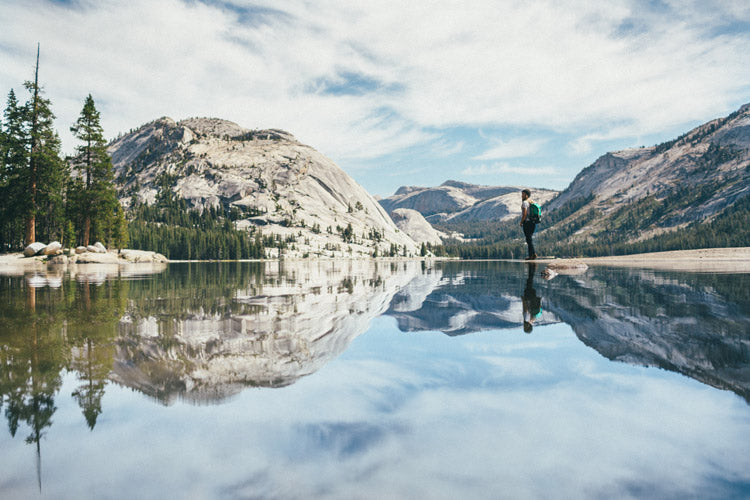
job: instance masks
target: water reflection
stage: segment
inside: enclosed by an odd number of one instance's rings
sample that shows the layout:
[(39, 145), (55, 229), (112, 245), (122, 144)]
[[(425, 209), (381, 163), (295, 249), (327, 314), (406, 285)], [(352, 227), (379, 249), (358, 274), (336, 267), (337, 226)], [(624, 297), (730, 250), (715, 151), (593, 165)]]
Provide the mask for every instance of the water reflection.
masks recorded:
[(534, 279), (537, 267), (534, 263), (527, 264), (528, 270), (526, 285), (522, 296), (523, 314), (523, 328), (525, 333), (532, 333), (534, 322), (540, 318), (542, 314), (541, 301), (534, 287)]
[(714, 387), (731, 390), (750, 402), (750, 274), (700, 274), (596, 268), (581, 276), (555, 278), (548, 289), (550, 309), (562, 320), (571, 326), (580, 340), (609, 359), (644, 366), (654, 366), (681, 373)]
[[(541, 280), (535, 284), (536, 266), (528, 263), (525, 268), (511, 263), (448, 263), (439, 269), (440, 278), (431, 280), (431, 290), (423, 277), (419, 277), (395, 298), (400, 307), (393, 307), (387, 312), (397, 318), (399, 328), (405, 331), (439, 330), (449, 335), (465, 334), (484, 330), (515, 329), (522, 324), (528, 334), (536, 326), (563, 321), (570, 325), (580, 340), (609, 359), (642, 366), (654, 366), (681, 373), (714, 387), (731, 390), (750, 403), (750, 274), (733, 275), (602, 268), (593, 268), (579, 276), (560, 276), (548, 282)], [(406, 308), (400, 305), (408, 303), (400, 294), (408, 294), (418, 289), (419, 304)], [(515, 296), (509, 293), (525, 281), (524, 291)]]
[[(249, 386), (282, 387), (312, 373), (343, 352), (354, 338), (366, 331), (372, 319), (384, 313), (396, 292), (410, 281), (419, 271), (418, 263), (377, 264), (366, 261), (348, 261), (343, 263), (323, 262), (290, 264), (269, 262), (253, 270), (252, 275), (219, 293), (213, 293), (193, 303), (195, 292), (192, 285), (173, 287), (166, 293), (160, 293), (158, 302), (132, 308), (120, 321), (112, 377), (117, 382), (137, 389), (165, 403), (181, 398), (197, 403), (217, 403)], [(202, 267), (182, 273), (201, 273)]]
[[(572, 334), (606, 358), (633, 365), (654, 366), (681, 373), (710, 386), (731, 390), (750, 402), (750, 275), (717, 275), (595, 268), (580, 276), (559, 276), (549, 282), (538, 278), (542, 266), (507, 263), (375, 263), (368, 261), (323, 262), (175, 264), (154, 275), (147, 269), (82, 269), (0, 277), (0, 404), (11, 436), (22, 438), (37, 451), (36, 480), (40, 488), (43, 438), (56, 436), (53, 421), (65, 431), (64, 407), (71, 408), (81, 426), (111, 437), (106, 396), (121, 386), (148, 395), (139, 411), (180, 400), (195, 404), (226, 402), (247, 387), (288, 387), (297, 399), (287, 406), (261, 405), (288, 391), (245, 391), (258, 397), (240, 411), (255, 414), (256, 442), (273, 448), (276, 434), (286, 436), (291, 468), (298, 464), (300, 450), (309, 452), (311, 465), (331, 454), (334, 466), (393, 450), (373, 460), (374, 467), (402, 460), (425, 442), (429, 452), (414, 460), (418, 472), (435, 453), (463, 451), (462, 461), (469, 464), (476, 449), (492, 458), (497, 449), (546, 450), (548, 437), (564, 443), (569, 434), (533, 434), (549, 423), (574, 427), (575, 447), (589, 441), (590, 427), (609, 422), (590, 454), (607, 455), (604, 441), (633, 419), (627, 406), (640, 400), (610, 394), (606, 409), (599, 402), (612, 387), (581, 368), (580, 350), (611, 365), (575, 339)], [(321, 369), (344, 352), (380, 316), (390, 316), (390, 342), (408, 338), (423, 347), (421, 356), (399, 352), (400, 346), (377, 347), (382, 337), (363, 336), (373, 370), (339, 372)], [(551, 333), (561, 327), (541, 328), (561, 322), (569, 324), (567, 350), (556, 358), (529, 354), (533, 345), (560, 350), (563, 342)], [(701, 392), (692, 387), (684, 394), (677, 388), (669, 401), (679, 409), (669, 419), (689, 412)], [(215, 470), (214, 458), (239, 447), (236, 433), (227, 431), (221, 448), (207, 453), (208, 469)], [(663, 430), (658, 420), (647, 419), (636, 442), (641, 449)], [(653, 409), (662, 405), (663, 386), (652, 385), (639, 397)], [(694, 433), (708, 448), (716, 408), (704, 418), (707, 431)], [(288, 425), (281, 415), (310, 409), (311, 416)], [(568, 463), (570, 447), (560, 446), (555, 467)], [(152, 430), (179, 441), (165, 426)], [(197, 426), (202, 416), (178, 416)], [(498, 434), (498, 418), (505, 420), (506, 434)], [(476, 352), (462, 352), (455, 346), (471, 344)], [(252, 497), (249, 483), (238, 481), (243, 492)], [(415, 334), (433, 331), (460, 338)], [(381, 478), (393, 478), (392, 470), (381, 469)], [(231, 470), (232, 456), (226, 454), (225, 470)], [(379, 347), (387, 353), (387, 360), (376, 357)], [(444, 464), (435, 462), (430, 470), (444, 470)], [(197, 433), (210, 434), (214, 429), (203, 426)], [(415, 471), (404, 469), (405, 483)], [(459, 422), (471, 422), (472, 434)], [(72, 437), (65, 443), (73, 449), (77, 444)], [(288, 480), (285, 467), (278, 484)], [(627, 391), (629, 381), (615, 387)], [(626, 447), (625, 437), (613, 443)], [(445, 342), (437, 350), (435, 337)], [(487, 335), (468, 335), (486, 329)]]
[(345, 351), (354, 338), (366, 331), (374, 318), (385, 314), (395, 318), (401, 332), (440, 331), (452, 336), (485, 330), (531, 333), (535, 328), (563, 321), (570, 325), (580, 340), (609, 359), (639, 365), (659, 367), (678, 372), (715, 387), (732, 390), (750, 403), (750, 275), (716, 275), (596, 268), (576, 277), (560, 276), (547, 283), (539, 278), (536, 264), (488, 263), (375, 263), (368, 261), (329, 262), (178, 264), (158, 269), (82, 269), (64, 274), (56, 271), (3, 277), (0, 286), (0, 397), (12, 436), (22, 424), (30, 430), (26, 440), (37, 445), (52, 421), (63, 372), (74, 373), (79, 383), (71, 395), (90, 429), (94, 429), (103, 410), (102, 401), (108, 384), (114, 383), (137, 390), (167, 405), (179, 398), (197, 404), (218, 403), (249, 387), (283, 387), (313, 373)]

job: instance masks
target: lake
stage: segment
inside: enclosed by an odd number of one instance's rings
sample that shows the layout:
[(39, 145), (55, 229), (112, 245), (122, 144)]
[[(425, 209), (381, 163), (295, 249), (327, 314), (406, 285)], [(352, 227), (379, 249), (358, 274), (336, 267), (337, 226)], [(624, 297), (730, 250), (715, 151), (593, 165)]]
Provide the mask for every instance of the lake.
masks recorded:
[(270, 498), (293, 499), (326, 498), (750, 498), (750, 274), (714, 274), (594, 267), (579, 275), (541, 279), (542, 266), (509, 262), (419, 262), (317, 261), (311, 262), (174, 263), (160, 267), (81, 266), (57, 272), (0, 276), (0, 498)]

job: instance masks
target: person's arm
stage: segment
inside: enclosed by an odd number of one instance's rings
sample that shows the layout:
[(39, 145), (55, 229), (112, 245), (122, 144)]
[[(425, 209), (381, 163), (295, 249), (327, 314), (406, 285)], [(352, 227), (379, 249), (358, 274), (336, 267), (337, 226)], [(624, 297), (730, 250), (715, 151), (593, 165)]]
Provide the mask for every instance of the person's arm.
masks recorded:
[(527, 207), (525, 203), (523, 204), (522, 205), (522, 217), (520, 223), (521, 227), (522, 226), (527, 217)]

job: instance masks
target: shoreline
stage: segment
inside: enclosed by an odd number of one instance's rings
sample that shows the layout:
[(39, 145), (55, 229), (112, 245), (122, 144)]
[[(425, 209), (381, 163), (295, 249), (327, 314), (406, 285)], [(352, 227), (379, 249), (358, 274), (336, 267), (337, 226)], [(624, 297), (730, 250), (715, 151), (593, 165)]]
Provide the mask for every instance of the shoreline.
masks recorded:
[[(750, 247), (732, 247), (728, 248), (713, 248), (689, 250), (681, 250), (612, 256), (569, 258), (540, 258), (533, 261), (527, 261), (504, 259), (478, 260), (466, 260), (476, 262), (487, 261), (532, 262), (545, 265), (553, 263), (579, 262), (591, 266), (625, 267), (702, 272), (731, 272), (750, 273)], [(24, 257), (21, 252), (0, 254), (0, 269), (26, 269), (41, 268), (54, 264), (47, 261), (45, 257)], [(280, 259), (200, 260), (177, 260), (167, 260), (171, 263), (207, 262), (264, 262), (275, 261)], [(410, 259), (404, 258), (388, 259), (390, 261), (401, 260), (462, 261), (443, 257)], [(339, 260), (337, 259), (281, 259), (306, 261), (321, 260)], [(133, 262), (121, 261), (120, 265)], [(352, 260), (368, 260), (364, 258)], [(369, 258), (374, 261), (378, 258)]]

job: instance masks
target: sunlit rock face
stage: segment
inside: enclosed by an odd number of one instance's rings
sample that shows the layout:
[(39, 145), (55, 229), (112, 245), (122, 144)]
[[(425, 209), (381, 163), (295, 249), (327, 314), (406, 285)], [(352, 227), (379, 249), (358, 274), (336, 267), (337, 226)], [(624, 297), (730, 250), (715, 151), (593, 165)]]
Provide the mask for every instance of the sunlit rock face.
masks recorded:
[(434, 245), (438, 245), (442, 244), (442, 238), (449, 235), (438, 231), (431, 226), (420, 213), (415, 210), (400, 208), (392, 211), (391, 214), (392, 219), (399, 229), (407, 234), (418, 244), (427, 243)]
[(133, 387), (168, 404), (178, 398), (198, 403), (220, 401), (248, 386), (278, 387), (288, 385), (316, 371), (343, 352), (354, 338), (366, 331), (371, 321), (388, 309), (394, 295), (422, 271), (419, 263), (381, 263), (351, 260), (342, 262), (267, 263), (263, 279), (236, 290), (213, 312), (206, 309), (169, 311), (168, 302), (160, 313), (141, 316), (134, 305), (132, 313), (121, 320), (113, 377), (119, 383)]
[(294, 238), (294, 244), (285, 252), (287, 256), (318, 255), (331, 256), (384, 254), (393, 244), (400, 248), (399, 254), (416, 255), (419, 250), (415, 242), (396, 227), (386, 212), (368, 192), (328, 158), (309, 146), (300, 143), (289, 133), (278, 130), (249, 130), (229, 121), (212, 118), (194, 118), (177, 122), (165, 117), (147, 124), (113, 142), (107, 150), (112, 156), (121, 203), (128, 205), (133, 197), (144, 203), (153, 204), (161, 190), (167, 190), (177, 197), (185, 199), (190, 207), (200, 210), (210, 207), (232, 208), (241, 211), (241, 216), (235, 223), (238, 229), (261, 229), (264, 235), (277, 235), (284, 239)]
[(678, 372), (712, 386), (733, 391), (750, 402), (750, 308), (745, 291), (722, 287), (721, 275), (699, 274), (665, 274), (652, 271), (589, 269), (586, 274), (575, 277), (560, 276), (551, 282), (547, 291), (549, 307), (564, 321), (571, 325), (579, 339), (609, 359), (644, 366), (653, 366)]

